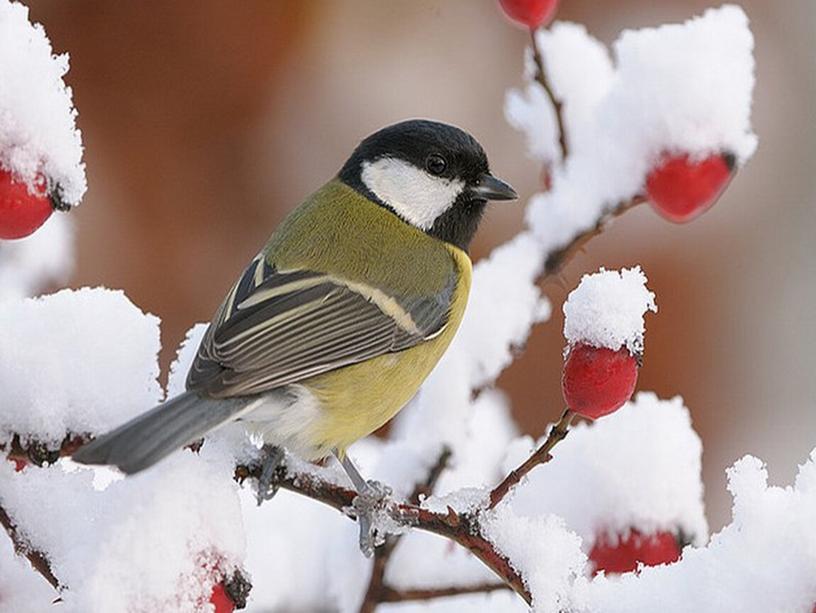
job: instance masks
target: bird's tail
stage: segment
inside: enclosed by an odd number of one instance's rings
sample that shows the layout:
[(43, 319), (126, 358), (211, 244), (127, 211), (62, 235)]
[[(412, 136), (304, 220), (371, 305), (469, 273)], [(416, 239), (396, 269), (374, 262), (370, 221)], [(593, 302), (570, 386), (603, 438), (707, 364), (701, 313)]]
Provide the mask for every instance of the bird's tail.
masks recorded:
[(73, 456), (74, 461), (85, 464), (115, 465), (128, 475), (148, 468), (174, 451), (183, 447), (235, 418), (253, 402), (252, 398), (220, 399), (208, 398), (189, 391), (173, 398), (104, 435), (100, 436), (78, 450)]

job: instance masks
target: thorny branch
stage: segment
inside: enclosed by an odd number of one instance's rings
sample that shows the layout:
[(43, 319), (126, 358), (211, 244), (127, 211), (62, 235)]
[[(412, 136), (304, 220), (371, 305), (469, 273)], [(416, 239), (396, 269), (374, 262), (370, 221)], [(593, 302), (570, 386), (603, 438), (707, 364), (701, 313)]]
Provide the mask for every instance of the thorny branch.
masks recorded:
[[(465, 511), (457, 511), (449, 507), (446, 513), (441, 513), (408, 503), (395, 503), (387, 507), (387, 512), (392, 519), (400, 524), (433, 533), (453, 541), (466, 548), (527, 602), (531, 604), (531, 595), (520, 574), (483, 534), (478, 514)], [(323, 479), (312, 473), (288, 474), (286, 463), (281, 463), (275, 474), (274, 484), (331, 506), (349, 516), (353, 500), (357, 495), (355, 491)], [(236, 470), (236, 478), (240, 481), (250, 477), (259, 478), (261, 466), (239, 466)]]

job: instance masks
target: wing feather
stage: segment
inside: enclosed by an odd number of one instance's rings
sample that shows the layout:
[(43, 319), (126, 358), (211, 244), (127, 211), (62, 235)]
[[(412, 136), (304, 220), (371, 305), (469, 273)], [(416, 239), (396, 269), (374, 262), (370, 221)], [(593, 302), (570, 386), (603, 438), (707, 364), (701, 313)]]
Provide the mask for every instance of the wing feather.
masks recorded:
[(216, 314), (202, 342), (187, 381), (188, 388), (223, 397), (257, 394), (310, 377), (387, 353), (404, 350), (438, 334), (446, 325), (456, 280), (452, 265), (448, 287), (434, 296), (398, 296), (383, 290), (308, 270), (277, 270), (259, 255), (249, 266), (228, 295)]

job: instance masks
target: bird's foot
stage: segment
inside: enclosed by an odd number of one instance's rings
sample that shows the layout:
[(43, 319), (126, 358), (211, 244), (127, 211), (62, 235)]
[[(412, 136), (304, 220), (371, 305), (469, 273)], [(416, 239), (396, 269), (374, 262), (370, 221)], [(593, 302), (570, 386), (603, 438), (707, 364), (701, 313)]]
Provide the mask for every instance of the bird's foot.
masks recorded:
[(391, 488), (377, 481), (367, 481), (352, 502), (352, 511), (356, 517), (359, 527), (359, 546), (362, 553), (367, 557), (372, 557), (375, 547), (384, 544), (387, 535), (394, 529), (390, 524), (394, 523), (388, 512), (388, 507), (392, 502), (390, 497), (393, 492)]
[(286, 455), (283, 448), (277, 446), (265, 444), (262, 448), (261, 472), (257, 482), (257, 495), (256, 495), (258, 507), (264, 502), (272, 499), (278, 491), (279, 487), (275, 482), (275, 473)]

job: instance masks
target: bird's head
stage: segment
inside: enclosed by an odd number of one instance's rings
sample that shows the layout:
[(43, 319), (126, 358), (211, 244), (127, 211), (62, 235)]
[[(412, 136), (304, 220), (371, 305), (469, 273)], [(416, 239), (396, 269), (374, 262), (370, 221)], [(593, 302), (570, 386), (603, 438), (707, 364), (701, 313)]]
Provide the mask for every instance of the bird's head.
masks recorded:
[(477, 228), (487, 202), (491, 200), (512, 200), (518, 196), (512, 187), (490, 174), (487, 156), (478, 141), (463, 130), (447, 124), (426, 120), (408, 120), (381, 129), (362, 141), (340, 171), (339, 178), (345, 183), (402, 219), (430, 235), (466, 250)]

